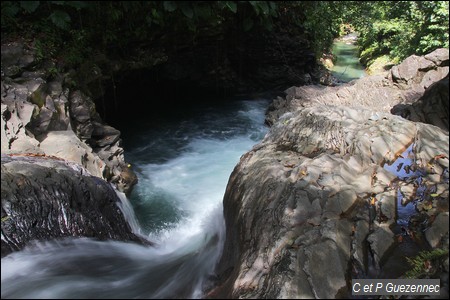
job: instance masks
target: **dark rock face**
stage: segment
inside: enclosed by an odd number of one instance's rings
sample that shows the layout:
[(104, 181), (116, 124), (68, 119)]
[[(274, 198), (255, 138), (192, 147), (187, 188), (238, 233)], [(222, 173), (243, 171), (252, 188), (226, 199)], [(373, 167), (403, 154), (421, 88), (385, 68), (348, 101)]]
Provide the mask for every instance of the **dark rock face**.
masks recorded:
[(26, 49), (22, 43), (18, 42), (13, 42), (1, 46), (1, 52), (2, 76), (6, 75), (7, 76), (16, 76), (21, 73), (23, 69), (31, 65), (35, 62), (34, 55), (30, 49)]
[[(413, 168), (419, 172), (426, 193), (435, 193), (434, 197), (426, 197), (431, 206), (426, 209), (418, 205), (418, 213), (430, 221), (424, 235), (430, 246), (448, 248), (448, 205), (440, 205), (440, 200), (448, 204), (449, 132), (429, 124), (415, 123), (389, 113), (392, 106), (405, 99), (413, 103), (424, 95), (425, 87), (419, 85), (413, 90), (400, 87), (389, 77), (375, 75), (338, 87), (307, 86), (288, 88), (286, 100), (278, 97), (268, 115), (269, 123), (274, 124), (264, 140), (243, 156), (231, 175), (224, 198), (224, 210), (227, 232), (223, 255), (217, 270), (219, 278), (215, 289), (206, 295), (212, 298), (333, 298), (351, 294), (349, 279), (364, 277), (371, 269), (380, 270), (391, 249), (399, 243), (393, 228), (397, 221), (397, 197), (400, 192), (406, 202), (417, 198), (415, 181), (401, 179), (383, 167), (385, 163), (392, 164), (405, 149), (411, 146), (414, 157)], [(373, 265), (368, 265), (368, 254), (373, 260)]]
[(391, 111), (393, 114), (400, 115), (405, 118), (417, 122), (422, 122), (432, 124), (448, 131), (449, 129), (449, 76), (447, 75), (446, 77), (434, 83), (427, 89), (422, 97), (412, 104), (399, 104), (393, 107)]
[(112, 187), (100, 178), (92, 176), (84, 169), (78, 165), (47, 157), (6, 156), (2, 155), (1, 162), (1, 191), (2, 207), (1, 214), (2, 234), (1, 253), (2, 257), (13, 251), (17, 251), (21, 249), (33, 240), (45, 240), (69, 236), (90, 237), (102, 240), (111, 239), (143, 243), (142, 239), (133, 234), (116, 203), (119, 199)]

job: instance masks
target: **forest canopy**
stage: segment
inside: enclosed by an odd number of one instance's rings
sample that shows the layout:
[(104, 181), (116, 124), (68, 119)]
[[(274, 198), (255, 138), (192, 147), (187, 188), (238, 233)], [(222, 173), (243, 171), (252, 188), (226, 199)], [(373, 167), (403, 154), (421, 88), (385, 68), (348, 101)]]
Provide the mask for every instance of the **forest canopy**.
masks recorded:
[(362, 62), (366, 64), (381, 56), (386, 55), (396, 63), (413, 54), (419, 55), (423, 55), (441, 47), (448, 48), (449, 44), (449, 1), (377, 1), (375, 2), (358, 2), (359, 4), (348, 4), (348, 7), (345, 21), (353, 24), (358, 32), (360, 33), (359, 44), (361, 51)]
[(311, 48), (318, 57), (329, 50), (334, 38), (342, 34), (342, 24), (350, 24), (360, 35), (359, 44), (362, 62), (368, 65), (380, 56), (388, 56), (390, 60), (398, 61), (412, 54), (420, 55), (441, 47), (448, 47), (449, 5), (448, 1), (235, 1), (46, 1), (1, 1), (2, 38), (12, 39), (20, 37), (33, 40), (38, 58), (61, 57), (69, 64), (77, 65), (94, 52), (120, 55), (127, 46), (143, 44), (149, 45), (168, 33), (177, 34), (194, 43), (203, 36), (215, 35), (219, 36), (231, 30), (239, 30), (246, 32), (290, 30), (307, 37)]

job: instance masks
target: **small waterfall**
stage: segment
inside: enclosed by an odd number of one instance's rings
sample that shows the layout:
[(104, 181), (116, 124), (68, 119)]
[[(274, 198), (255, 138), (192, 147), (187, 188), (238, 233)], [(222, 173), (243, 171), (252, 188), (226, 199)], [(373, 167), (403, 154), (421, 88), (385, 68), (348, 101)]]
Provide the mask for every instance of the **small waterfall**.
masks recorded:
[(116, 188), (115, 191), (118, 196), (121, 202), (117, 202), (118, 207), (119, 207), (123, 214), (125, 219), (130, 226), (133, 233), (137, 235), (142, 235), (141, 229), (130, 201), (129, 201), (124, 193), (119, 191)]
[(123, 193), (117, 193), (121, 200), (118, 204), (133, 232), (154, 241), (158, 245), (151, 247), (116, 241), (99, 241), (87, 238), (68, 238), (60, 240), (42, 241), (3, 258), (1, 272), (2, 298), (163, 298), (202, 298), (205, 286), (214, 275), (214, 270), (223, 248), (225, 233), (222, 201), (229, 176), (240, 157), (262, 138), (267, 130), (264, 124), (264, 115), (268, 100), (231, 102), (219, 107), (200, 107), (185, 118), (161, 123), (159, 128), (145, 127), (145, 120), (136, 120), (135, 128), (130, 123), (130, 133), (122, 132), (129, 144), (127, 160), (131, 162), (139, 178), (139, 182), (128, 199)]

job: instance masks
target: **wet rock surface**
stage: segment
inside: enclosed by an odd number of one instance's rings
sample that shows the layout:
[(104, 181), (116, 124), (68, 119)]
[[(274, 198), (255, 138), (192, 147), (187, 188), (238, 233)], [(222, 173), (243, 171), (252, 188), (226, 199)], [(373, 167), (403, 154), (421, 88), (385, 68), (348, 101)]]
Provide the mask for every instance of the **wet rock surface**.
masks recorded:
[[(286, 98), (277, 98), (268, 112), (268, 124), (274, 124), (264, 140), (243, 156), (230, 177), (224, 200), (224, 211), (227, 233), (223, 255), (217, 269), (218, 277), (216, 288), (208, 293), (208, 297), (259, 298), (333, 298), (351, 294), (349, 282), (353, 278), (370, 278), (387, 275), (383, 272), (386, 262), (403, 239), (418, 239), (417, 243), (423, 242), (423, 235), (428, 235), (428, 247), (448, 247), (448, 207), (439, 203), (448, 203), (448, 129), (411, 121), (390, 113), (392, 107), (402, 101), (413, 103), (424, 96), (424, 86), (405, 89), (396, 85), (389, 76), (367, 77), (339, 87), (305, 86), (288, 89)], [(435, 225), (421, 227), (418, 231), (422, 238), (399, 233), (401, 222), (409, 221), (398, 218), (400, 193), (405, 202), (428, 203), (423, 209), (424, 217)], [(385, 167), (395, 163), (401, 154), (410, 147), (414, 156), (410, 165), (404, 167), (416, 175), (400, 178)], [(406, 68), (398, 78), (406, 78), (410, 69)], [(437, 67), (434, 61), (426, 69)], [(403, 229), (410, 232), (407, 224)]]
[(2, 257), (14, 251), (18, 251), (35, 240), (46, 240), (65, 237), (89, 237), (102, 240), (111, 239), (141, 243), (145, 243), (144, 240), (134, 235), (116, 203), (120, 200), (112, 187), (100, 178), (90, 175), (88, 171), (79, 165), (55, 158), (24, 156), (1, 156), (1, 199), (2, 203), (1, 218), (2, 230), (1, 253)]

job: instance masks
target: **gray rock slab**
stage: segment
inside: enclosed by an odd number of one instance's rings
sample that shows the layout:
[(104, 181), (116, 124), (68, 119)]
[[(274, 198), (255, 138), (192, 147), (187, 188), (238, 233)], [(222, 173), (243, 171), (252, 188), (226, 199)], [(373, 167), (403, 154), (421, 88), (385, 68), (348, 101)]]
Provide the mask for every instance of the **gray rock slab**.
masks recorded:
[(444, 237), (449, 231), (449, 214), (448, 212), (444, 212), (437, 215), (430, 228), (428, 228), (425, 232), (425, 236), (428, 242), (433, 248), (437, 247), (440, 243), (443, 236)]

